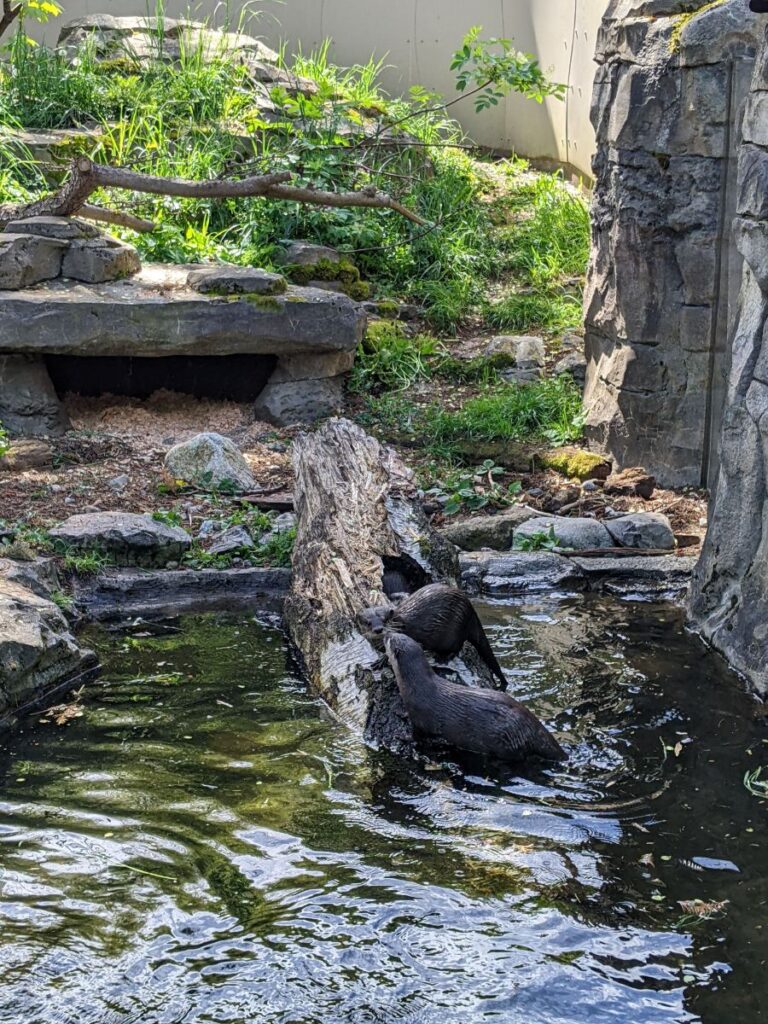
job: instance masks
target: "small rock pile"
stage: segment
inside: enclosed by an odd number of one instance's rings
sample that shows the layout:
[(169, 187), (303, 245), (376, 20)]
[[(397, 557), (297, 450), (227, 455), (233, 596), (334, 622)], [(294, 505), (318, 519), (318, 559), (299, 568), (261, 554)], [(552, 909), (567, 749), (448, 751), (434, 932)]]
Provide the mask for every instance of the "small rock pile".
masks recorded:
[(91, 223), (78, 218), (39, 216), (9, 222), (0, 234), (0, 290), (16, 291), (58, 278), (62, 278), (94, 284), (119, 280), (137, 273), (141, 268), (139, 256), (134, 248), (102, 232)]

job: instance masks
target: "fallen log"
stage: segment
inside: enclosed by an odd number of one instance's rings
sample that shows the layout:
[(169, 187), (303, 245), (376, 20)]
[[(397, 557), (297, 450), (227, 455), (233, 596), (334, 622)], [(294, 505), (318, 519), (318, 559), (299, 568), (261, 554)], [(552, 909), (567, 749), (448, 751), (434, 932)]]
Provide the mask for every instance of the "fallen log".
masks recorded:
[[(317, 432), (300, 435), (294, 442), (295, 504), (298, 520), (291, 591), (285, 603), (284, 621), (302, 660), (311, 685), (341, 720), (369, 742), (407, 755), (415, 752), (413, 731), (384, 652), (358, 622), (358, 614), (370, 605), (392, 606), (383, 589), (384, 570), (400, 570), (415, 589), (433, 581), (456, 585), (458, 571), (457, 550), (432, 529), (421, 508), (412, 474), (394, 452), (345, 419), (331, 419)], [(467, 644), (450, 666), (463, 682), (492, 688), (492, 677), (472, 647)]]

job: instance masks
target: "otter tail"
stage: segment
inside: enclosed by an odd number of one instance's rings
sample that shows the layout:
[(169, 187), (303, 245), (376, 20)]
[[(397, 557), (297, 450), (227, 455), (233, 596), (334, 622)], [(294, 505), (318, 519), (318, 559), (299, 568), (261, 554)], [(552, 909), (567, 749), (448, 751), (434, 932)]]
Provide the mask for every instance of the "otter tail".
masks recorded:
[(470, 628), (468, 638), (492, 673), (500, 680), (502, 691), (507, 691), (508, 683), (495, 655), (479, 618), (475, 611)]

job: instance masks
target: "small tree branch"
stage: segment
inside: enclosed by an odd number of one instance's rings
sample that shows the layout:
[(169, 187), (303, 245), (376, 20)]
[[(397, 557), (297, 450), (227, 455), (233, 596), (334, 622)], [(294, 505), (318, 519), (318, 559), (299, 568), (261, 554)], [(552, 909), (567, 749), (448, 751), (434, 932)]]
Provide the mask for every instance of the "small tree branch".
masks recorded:
[(90, 204), (86, 204), (76, 213), (80, 217), (110, 224), (122, 226), (138, 232), (146, 233), (154, 231), (156, 226), (152, 221), (138, 217), (126, 211), (111, 210)]
[(3, 0), (2, 11), (2, 16), (0, 16), (0, 38), (7, 31), (20, 15), (21, 11), (21, 4), (13, 6), (10, 0)]
[[(225, 198), (263, 196), (268, 198), (335, 207), (390, 208), (417, 224), (426, 225), (426, 221), (388, 195), (370, 187), (358, 192), (333, 193), (302, 186), (287, 185), (292, 176), (286, 171), (253, 176), (238, 180), (217, 180), (197, 182), (180, 179), (160, 177), (94, 163), (86, 157), (78, 157), (73, 161), (68, 179), (57, 192), (31, 203), (0, 206), (0, 229), (10, 221), (37, 216), (69, 216), (85, 209), (98, 209), (87, 204), (88, 197), (99, 188), (112, 188), (144, 193), (192, 198)], [(121, 214), (113, 214), (110, 223), (123, 223), (116, 219)]]

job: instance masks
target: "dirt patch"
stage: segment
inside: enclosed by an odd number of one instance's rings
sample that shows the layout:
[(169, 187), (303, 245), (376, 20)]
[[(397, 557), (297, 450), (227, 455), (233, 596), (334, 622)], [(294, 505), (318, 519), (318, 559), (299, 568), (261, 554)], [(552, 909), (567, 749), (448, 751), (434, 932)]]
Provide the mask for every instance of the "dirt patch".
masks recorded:
[(51, 439), (49, 465), (21, 472), (0, 472), (0, 517), (8, 523), (24, 521), (35, 527), (48, 527), (72, 515), (86, 511), (152, 512), (185, 504), (205, 509), (211, 502), (206, 498), (168, 493), (162, 464), (167, 448), (202, 431), (214, 431), (230, 438), (241, 448), (260, 486), (268, 490), (289, 487), (292, 479), (290, 449), (291, 433), (254, 420), (249, 406), (225, 401), (199, 400), (169, 392), (158, 392), (147, 401), (107, 396), (97, 399), (69, 398), (66, 405), (74, 430), (61, 438)]

